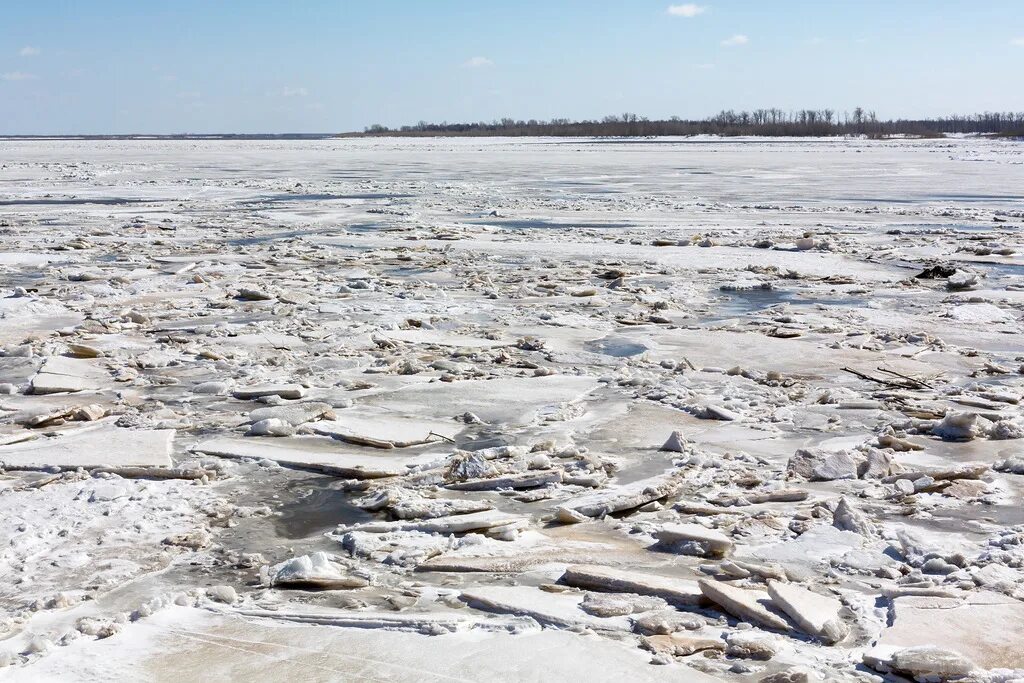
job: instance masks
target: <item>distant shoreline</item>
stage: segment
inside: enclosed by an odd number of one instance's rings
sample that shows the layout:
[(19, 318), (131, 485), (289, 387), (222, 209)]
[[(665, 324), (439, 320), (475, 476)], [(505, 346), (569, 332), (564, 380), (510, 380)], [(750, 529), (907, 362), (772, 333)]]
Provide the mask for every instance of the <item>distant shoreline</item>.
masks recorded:
[(511, 139), (542, 138), (573, 140), (584, 139), (607, 142), (631, 142), (688, 141), (770, 139), (779, 141), (815, 139), (826, 140), (911, 140), (976, 138), (981, 139), (1024, 139), (1024, 133), (943, 133), (922, 135), (913, 133), (867, 134), (835, 133), (831, 134), (759, 133), (700, 133), (684, 135), (676, 134), (586, 134), (518, 133), (496, 132), (482, 133), (389, 131), (377, 132), (256, 134), (136, 134), (106, 135), (0, 135), (0, 141), (315, 141), (338, 139), (460, 138), (465, 139), (500, 138)]

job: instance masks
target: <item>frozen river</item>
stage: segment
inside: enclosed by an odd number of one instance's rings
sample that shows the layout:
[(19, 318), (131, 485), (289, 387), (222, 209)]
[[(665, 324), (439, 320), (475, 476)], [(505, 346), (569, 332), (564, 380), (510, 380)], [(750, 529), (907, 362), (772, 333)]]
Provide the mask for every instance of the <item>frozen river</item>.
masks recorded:
[(175, 682), (227, 678), (420, 681), (494, 680), (865, 681), (887, 673), (1003, 682), (1024, 675), (1024, 517), (1024, 412), (1024, 145), (998, 140), (678, 139), (378, 139), (308, 141), (0, 140), (0, 578), (0, 661), (9, 680), (89, 680), (134, 677)]

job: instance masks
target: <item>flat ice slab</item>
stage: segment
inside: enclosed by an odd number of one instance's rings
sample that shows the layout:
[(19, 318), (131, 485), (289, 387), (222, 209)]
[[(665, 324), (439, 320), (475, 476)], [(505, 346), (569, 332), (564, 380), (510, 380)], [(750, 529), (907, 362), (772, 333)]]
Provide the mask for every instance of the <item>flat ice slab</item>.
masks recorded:
[(648, 666), (649, 654), (627, 644), (555, 630), (532, 630), (516, 634), (473, 631), (434, 636), (377, 628), (344, 628), (253, 619), (175, 606), (133, 624), (131, 633), (101, 640), (81, 638), (28, 668), (7, 670), (9, 681), (142, 679), (159, 683), (182, 683), (205, 680), (324, 681), (388, 680), (393, 682), (488, 681), (628, 680), (632, 683), (712, 683), (722, 680), (681, 664)]
[(511, 377), (489, 380), (473, 380), (450, 383), (439, 382), (409, 387), (393, 392), (367, 396), (364, 402), (404, 413), (449, 418), (472, 412), (485, 422), (512, 425), (531, 424), (544, 407), (580, 399), (599, 385), (595, 377), (554, 375), (545, 377)]
[(1024, 603), (1007, 596), (988, 591), (980, 591), (965, 598), (950, 598), (919, 596), (907, 596), (896, 598), (892, 604), (892, 625), (883, 631), (878, 641), (876, 650), (895, 650), (912, 647), (933, 646), (955, 651), (985, 669), (1001, 668), (1024, 669), (1024, 654), (1021, 647), (1021, 635), (1024, 631)]
[(453, 422), (430, 421), (401, 415), (396, 415), (383, 411), (366, 411), (346, 410), (338, 413), (335, 420), (316, 422), (310, 426), (316, 433), (352, 443), (382, 448), (402, 448), (427, 443), (440, 437), (451, 439), (459, 432), (459, 427)]
[(215, 439), (197, 444), (192, 450), (206, 454), (232, 458), (266, 459), (288, 466), (319, 471), (346, 477), (371, 479), (404, 475), (410, 466), (437, 459), (437, 455), (400, 456), (356, 453), (331, 439), (312, 437), (253, 438), (230, 438)]
[(175, 430), (132, 430), (109, 426), (89, 428), (55, 437), (0, 447), (0, 464), (5, 467), (30, 469), (56, 467), (63, 469), (111, 467), (169, 467)]
[(510, 340), (496, 340), (453, 333), (439, 330), (417, 329), (387, 331), (382, 337), (390, 340), (416, 344), (432, 345), (463, 348), (492, 348), (512, 345)]
[(104, 388), (110, 381), (110, 376), (92, 361), (67, 358), (59, 356), (54, 356), (46, 359), (38, 372), (33, 378), (31, 384), (32, 394), (43, 394), (97, 390)]

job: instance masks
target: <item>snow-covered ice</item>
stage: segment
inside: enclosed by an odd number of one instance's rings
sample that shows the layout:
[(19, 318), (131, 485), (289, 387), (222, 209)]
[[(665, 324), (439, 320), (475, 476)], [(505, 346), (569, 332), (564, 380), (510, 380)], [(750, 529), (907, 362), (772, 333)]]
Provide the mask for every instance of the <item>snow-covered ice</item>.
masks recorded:
[(267, 680), (499, 680), (862, 681), (898, 676), (997, 683), (1024, 677), (1021, 633), (1024, 575), (1024, 341), (1024, 146), (1008, 140), (701, 139), (371, 139), (306, 141), (0, 141), (0, 227), (0, 661), (11, 680), (196, 680), (242, 676)]

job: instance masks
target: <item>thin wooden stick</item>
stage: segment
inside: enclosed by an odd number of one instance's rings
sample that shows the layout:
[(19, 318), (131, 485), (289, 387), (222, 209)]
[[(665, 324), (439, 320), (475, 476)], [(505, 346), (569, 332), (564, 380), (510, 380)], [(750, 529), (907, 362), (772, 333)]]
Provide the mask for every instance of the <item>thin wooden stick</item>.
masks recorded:
[(440, 434), (430, 431), (427, 436), (434, 436), (453, 444), (456, 443), (455, 440)]
[(842, 370), (852, 374), (860, 378), (887, 386), (904, 389), (913, 387), (908, 387), (904, 384), (889, 381), (873, 377), (864, 373), (843, 366)]
[(915, 383), (926, 388), (933, 389), (935, 388), (933, 386), (922, 380), (902, 374), (898, 372), (881, 367), (877, 367), (878, 370), (901, 378)]

